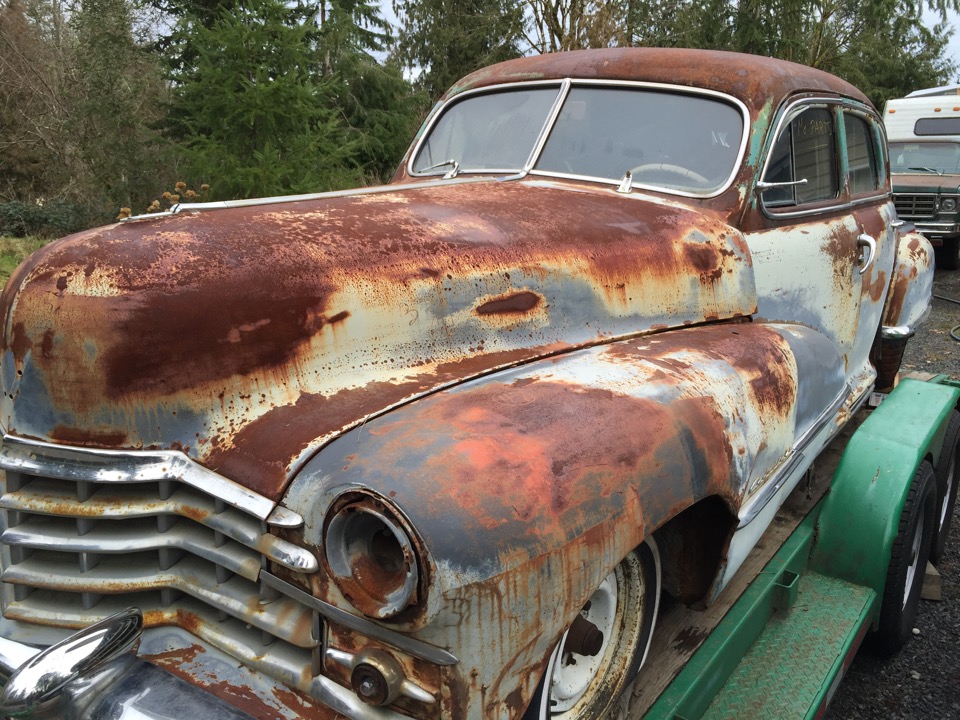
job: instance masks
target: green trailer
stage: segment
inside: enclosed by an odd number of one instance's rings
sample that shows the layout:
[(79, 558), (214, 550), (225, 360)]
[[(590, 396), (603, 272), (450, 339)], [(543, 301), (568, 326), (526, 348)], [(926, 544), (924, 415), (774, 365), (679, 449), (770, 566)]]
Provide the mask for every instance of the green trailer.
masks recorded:
[(755, 571), (741, 573), (749, 578), (727, 589), (716, 605), (702, 612), (681, 607), (667, 608), (660, 619), (658, 644), (637, 680), (630, 707), (630, 717), (672, 720), (761, 717), (820, 718), (864, 639), (881, 651), (896, 651), (911, 635), (928, 557), (936, 560), (943, 551), (957, 493), (955, 468), (960, 425), (960, 384), (939, 376), (926, 381), (905, 378), (875, 409), (865, 409), (819, 458), (805, 485), (794, 493), (748, 562)]

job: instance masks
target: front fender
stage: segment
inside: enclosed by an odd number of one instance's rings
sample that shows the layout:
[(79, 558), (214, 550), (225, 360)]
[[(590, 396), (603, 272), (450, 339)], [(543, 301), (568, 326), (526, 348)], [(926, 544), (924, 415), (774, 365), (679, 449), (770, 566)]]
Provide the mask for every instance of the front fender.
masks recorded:
[[(627, 552), (676, 515), (705, 497), (720, 497), (734, 515), (753, 484), (763, 478), (787, 455), (799, 427), (843, 385), (842, 361), (827, 340), (810, 329), (780, 325), (737, 323), (692, 328), (588, 349), (495, 374), (424, 398), (365, 424), (325, 447), (292, 483), (285, 504), (306, 518), (303, 540), (322, 556), (324, 516), (339, 493), (367, 487), (394, 505), (418, 533), (431, 581), (427, 601), (417, 620), (402, 628), (421, 640), (450, 650), (461, 662), (449, 675), (448, 701), (461, 704), (452, 717), (500, 716), (503, 702), (522, 707), (534, 689), (547, 652), (596, 587)], [(313, 589), (331, 603), (350, 608), (333, 583), (318, 581)]]

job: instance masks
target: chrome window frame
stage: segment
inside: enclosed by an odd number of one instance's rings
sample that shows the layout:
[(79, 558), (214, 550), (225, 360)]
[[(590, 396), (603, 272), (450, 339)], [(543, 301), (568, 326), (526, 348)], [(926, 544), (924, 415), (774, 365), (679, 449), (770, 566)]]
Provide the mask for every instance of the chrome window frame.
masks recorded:
[[(825, 200), (808, 204), (804, 209), (779, 212), (774, 211), (763, 202), (762, 194), (756, 186), (765, 176), (770, 163), (773, 145), (786, 124), (798, 116), (800, 107), (825, 107), (831, 111), (835, 123), (839, 111), (842, 118), (842, 110), (852, 110), (867, 119), (874, 132), (883, 132), (882, 120), (867, 106), (848, 98), (825, 96), (812, 96), (794, 99), (786, 104), (781, 111), (773, 132), (769, 133), (763, 148), (763, 162), (754, 182), (757, 204), (764, 217), (773, 220), (793, 219), (840, 211), (893, 198), (889, 182), (887, 154), (883, 151), (884, 184), (876, 193), (852, 198), (847, 186), (846, 157), (846, 142), (844, 137), (841, 147), (837, 147), (840, 177), (840, 191), (835, 201)], [(835, 133), (839, 139), (840, 128), (836, 126)]]
[[(521, 88), (557, 85), (561, 90), (536, 142), (522, 169), (518, 171), (514, 169), (499, 171), (506, 173), (516, 173), (513, 177), (522, 178), (528, 175), (598, 183), (616, 188), (621, 184), (622, 177), (614, 179), (584, 175), (537, 170), (535, 166), (554, 127), (571, 89), (575, 87), (605, 87), (649, 90), (709, 98), (727, 103), (739, 111), (743, 124), (736, 160), (732, 164), (730, 175), (718, 188), (699, 193), (646, 183), (634, 182), (630, 189), (654, 191), (680, 197), (707, 199), (721, 195), (729, 189), (741, 168), (750, 133), (751, 122), (748, 108), (742, 101), (728, 94), (713, 90), (672, 84), (635, 81), (568, 78), (560, 79), (505, 83), (479, 88), (455, 95), (437, 107), (425, 126), (411, 152), (405, 168), (408, 175), (415, 178), (434, 177), (443, 173), (417, 173), (413, 171), (413, 163), (437, 121), (446, 111), (450, 105), (461, 100), (465, 97)], [(465, 175), (497, 175), (498, 170), (485, 169), (481, 170), (461, 170), (457, 177)]]

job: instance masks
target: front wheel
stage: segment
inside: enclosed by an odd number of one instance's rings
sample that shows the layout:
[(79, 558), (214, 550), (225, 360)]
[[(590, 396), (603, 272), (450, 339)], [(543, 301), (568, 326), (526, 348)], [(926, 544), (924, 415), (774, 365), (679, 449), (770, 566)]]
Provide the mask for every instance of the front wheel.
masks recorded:
[(877, 629), (872, 640), (873, 647), (883, 653), (891, 654), (901, 648), (910, 636), (917, 613), (926, 565), (936, 528), (937, 515), (936, 486), (933, 467), (926, 460), (921, 463), (914, 476), (901, 512), (898, 533), (893, 542)]
[(645, 660), (650, 645), (658, 607), (660, 580), (659, 554), (656, 544), (651, 537), (630, 554), (605, 578), (560, 640), (552, 654), (543, 677), (523, 720), (593, 720), (607, 716), (607, 712), (634, 678)]

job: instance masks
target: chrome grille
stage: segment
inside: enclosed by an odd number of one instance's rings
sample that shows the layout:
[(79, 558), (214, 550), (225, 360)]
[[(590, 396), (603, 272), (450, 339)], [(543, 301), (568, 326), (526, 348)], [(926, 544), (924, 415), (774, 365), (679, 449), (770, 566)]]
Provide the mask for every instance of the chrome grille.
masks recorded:
[(893, 197), (898, 216), (904, 219), (910, 219), (933, 218), (936, 213), (936, 194), (903, 194), (895, 193)]
[[(2, 555), (2, 609), (5, 617), (22, 623), (78, 629), (132, 605), (142, 609), (146, 626), (177, 625), (244, 661), (270, 665), (273, 653), (284, 668), (293, 665), (319, 667), (320, 615), (312, 608), (261, 583), (261, 572), (274, 564), (305, 573), (318, 569), (311, 553), (268, 532), (270, 523), (290, 526), (298, 519), (275, 511), (272, 503), (174, 453), (103, 453), (28, 442), (6, 437), (0, 450), (0, 466), (5, 468), (0, 485), (0, 551)], [(216, 496), (204, 490), (204, 485), (218, 492)]]

